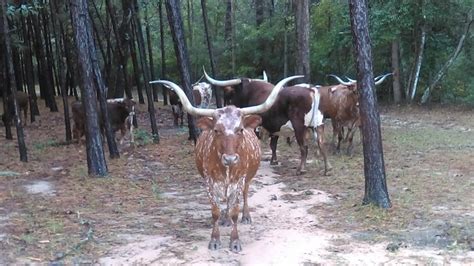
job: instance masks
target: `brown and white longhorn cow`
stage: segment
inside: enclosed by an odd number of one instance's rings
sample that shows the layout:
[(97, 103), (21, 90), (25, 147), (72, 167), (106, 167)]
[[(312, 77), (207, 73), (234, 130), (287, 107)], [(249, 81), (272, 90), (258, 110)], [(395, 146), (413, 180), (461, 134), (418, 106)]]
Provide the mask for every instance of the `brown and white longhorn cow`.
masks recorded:
[(172, 88), (180, 98), (184, 108), (189, 114), (201, 117), (196, 124), (203, 130), (197, 141), (195, 149), (195, 159), (198, 171), (207, 183), (208, 194), (212, 208), (213, 229), (208, 247), (213, 251), (221, 247), (219, 227), (218, 222), (221, 214), (220, 207), (221, 203), (225, 202), (231, 218), (232, 228), (230, 239), (230, 249), (235, 252), (241, 251), (241, 243), (238, 236), (237, 223), (239, 212), (239, 203), (243, 193), (243, 206), (242, 223), (250, 223), (251, 219), (248, 204), (248, 193), (250, 182), (255, 175), (260, 163), (261, 152), (259, 141), (253, 130), (261, 123), (261, 118), (257, 114), (267, 111), (274, 103), (281, 88), (289, 81), (303, 76), (293, 76), (282, 80), (276, 86), (265, 102), (257, 106), (242, 108), (230, 106), (213, 110), (193, 107), (187, 98), (183, 90), (177, 85), (169, 81), (153, 81), (149, 83), (162, 83)]
[[(331, 74), (331, 76), (337, 79), (341, 83), (337, 85), (319, 87), (319, 91), (321, 96), (320, 104), (319, 108), (325, 117), (331, 118), (331, 122), (333, 127), (333, 144), (337, 135), (338, 140), (336, 146), (336, 151), (339, 152), (344, 133), (344, 126), (348, 129), (346, 139), (349, 143), (347, 149), (349, 156), (352, 152), (353, 146), (353, 137), (355, 130), (361, 126), (358, 103), (359, 99), (359, 94), (356, 80), (351, 80), (348, 82), (343, 80), (337, 76)], [(374, 79), (376, 85), (381, 84), (392, 73), (381, 75)]]
[[(317, 139), (324, 161), (324, 174), (327, 174), (330, 169), (323, 143), (323, 133), (322, 122), (317, 113), (319, 96), (317, 89), (301, 86), (293, 86), (282, 89), (278, 96), (275, 104), (266, 112), (261, 114), (262, 120), (262, 126), (271, 136), (270, 146), (273, 154), (269, 163), (273, 165), (278, 164), (276, 152), (279, 135), (278, 134), (283, 126), (290, 121), (298, 144), (300, 149), (300, 163), (297, 169), (297, 175), (301, 174), (305, 171), (305, 167), (308, 150), (308, 144), (305, 138), (305, 134), (309, 126), (318, 130), (319, 137)], [(204, 72), (205, 77), (211, 84), (222, 87), (229, 86), (234, 87), (231, 103), (241, 108), (261, 104), (273, 90), (273, 84), (259, 80), (254, 80), (245, 78), (222, 81), (213, 79)], [(311, 119), (314, 115), (315, 119)]]

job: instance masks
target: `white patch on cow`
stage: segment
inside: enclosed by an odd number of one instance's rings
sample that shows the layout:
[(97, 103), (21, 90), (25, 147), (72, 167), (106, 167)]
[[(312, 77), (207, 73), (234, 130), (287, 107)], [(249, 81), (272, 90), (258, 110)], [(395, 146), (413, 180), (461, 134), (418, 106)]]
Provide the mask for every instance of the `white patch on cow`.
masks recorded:
[(199, 93), (201, 97), (201, 103), (199, 107), (200, 108), (208, 108), (210, 104), (212, 97), (212, 88), (210, 84), (205, 82), (200, 82), (193, 86), (193, 90), (197, 90)]
[(221, 115), (217, 118), (216, 123), (217, 124), (222, 124), (225, 130), (223, 133), (228, 136), (234, 135), (236, 131), (240, 126), (242, 121), (240, 120), (242, 119), (237, 119), (240, 114), (228, 114), (226, 113), (225, 115)]

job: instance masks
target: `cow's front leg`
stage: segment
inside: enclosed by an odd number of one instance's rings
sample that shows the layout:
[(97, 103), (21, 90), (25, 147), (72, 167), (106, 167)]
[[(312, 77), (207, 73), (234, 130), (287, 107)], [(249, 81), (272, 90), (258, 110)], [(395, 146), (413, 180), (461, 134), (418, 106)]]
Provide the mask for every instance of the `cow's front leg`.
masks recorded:
[(249, 224), (252, 222), (249, 210), (248, 203), (248, 193), (250, 182), (250, 178), (248, 181), (247, 179), (244, 186), (243, 195), (243, 207), (242, 218), (241, 222), (244, 224)]
[(212, 208), (213, 229), (211, 235), (211, 239), (209, 243), (208, 248), (211, 250), (216, 250), (220, 248), (221, 247), (220, 234), (219, 227), (218, 223), (220, 215), (220, 210), (218, 205), (214, 203), (213, 202), (212, 207)]
[(235, 205), (234, 205), (230, 211), (231, 221), (232, 219), (232, 229), (230, 239), (230, 244), (229, 246), (231, 251), (235, 252), (239, 252), (242, 250), (241, 245), (241, 243), (239, 239), (237, 227), (237, 223), (239, 211), (239, 205), (237, 204)]

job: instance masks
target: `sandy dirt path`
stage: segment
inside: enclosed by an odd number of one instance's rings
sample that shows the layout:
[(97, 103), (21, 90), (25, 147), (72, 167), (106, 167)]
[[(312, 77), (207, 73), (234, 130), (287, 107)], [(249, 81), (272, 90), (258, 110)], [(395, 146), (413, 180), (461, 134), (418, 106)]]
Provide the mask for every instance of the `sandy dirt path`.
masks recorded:
[[(278, 175), (274, 174), (268, 162), (263, 161), (251, 188), (251, 194), (249, 201), (253, 223), (249, 225), (239, 224), (239, 233), (242, 243), (243, 251), (237, 254), (232, 252), (227, 248), (230, 234), (230, 227), (221, 227), (221, 238), (223, 246), (219, 251), (209, 251), (207, 247), (211, 231), (209, 206), (195, 203), (191, 198), (184, 199), (185, 203), (178, 207), (182, 210), (175, 215), (178, 222), (183, 212), (200, 221), (201, 227), (190, 229), (191, 238), (196, 241), (182, 240), (174, 235), (123, 235), (117, 236), (129, 244), (111, 249), (107, 256), (99, 259), (99, 263), (106, 265), (133, 264), (172, 265), (176, 264), (197, 265), (262, 265), (333, 264), (369, 265), (376, 264), (414, 264), (423, 263), (434, 264), (474, 262), (474, 251), (455, 258), (440, 250), (403, 248), (396, 252), (386, 251), (387, 243), (378, 243), (374, 245), (357, 241), (347, 234), (324, 230), (324, 221), (320, 221), (317, 216), (308, 214), (307, 210), (312, 207), (331, 204), (333, 197), (323, 191), (308, 190), (291, 193), (283, 191), (285, 184), (278, 181)], [(302, 193), (306, 194), (300, 200), (284, 200), (284, 194), (298, 197)], [(183, 192), (177, 192), (167, 195), (171, 197), (183, 197)], [(205, 196), (203, 187), (202, 189), (201, 196)]]

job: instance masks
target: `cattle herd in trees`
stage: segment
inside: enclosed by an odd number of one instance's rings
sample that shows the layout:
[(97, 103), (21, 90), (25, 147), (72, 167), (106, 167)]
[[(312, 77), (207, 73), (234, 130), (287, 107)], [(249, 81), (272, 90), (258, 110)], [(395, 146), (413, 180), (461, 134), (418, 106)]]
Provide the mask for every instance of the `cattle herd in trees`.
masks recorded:
[[(242, 223), (250, 223), (251, 219), (248, 204), (248, 194), (249, 186), (259, 167), (261, 156), (260, 140), (268, 136), (272, 153), (270, 164), (277, 164), (277, 144), (280, 136), (295, 138), (300, 150), (300, 162), (296, 169), (297, 176), (304, 173), (311, 138), (315, 142), (324, 162), (323, 175), (328, 174), (331, 169), (324, 139), (325, 118), (330, 118), (333, 129), (333, 145), (338, 153), (346, 130), (347, 153), (352, 154), (354, 132), (361, 126), (361, 116), (359, 108), (359, 89), (357, 82), (351, 79), (346, 81), (335, 75), (340, 84), (328, 86), (305, 84), (285, 86), (288, 82), (305, 76), (294, 76), (283, 79), (275, 85), (269, 82), (264, 71), (263, 79), (245, 78), (236, 78), (228, 80), (218, 80), (211, 77), (204, 71), (204, 76), (209, 83), (199, 81), (192, 85), (192, 90), (183, 89), (171, 81), (162, 80), (149, 82), (162, 84), (167, 88), (175, 125), (183, 125), (184, 110), (191, 116), (198, 116), (197, 125), (202, 131), (195, 144), (195, 160), (198, 172), (205, 180), (211, 205), (213, 226), (209, 248), (213, 250), (221, 247), (218, 219), (227, 220), (232, 226), (229, 246), (232, 251), (239, 252), (241, 248), (237, 227), (241, 196), (243, 201)], [(114, 73), (115, 77), (106, 76), (108, 86), (112, 84), (110, 78), (115, 78), (115, 89), (108, 95), (98, 67), (94, 42), (90, 35), (91, 25), (88, 16), (81, 16), (87, 8), (87, 1), (79, 0), (75, 3), (71, 2), (71, 13), (75, 23), (76, 44), (81, 66), (83, 85), (88, 83), (82, 91), (82, 95), (93, 96), (72, 103), (70, 107), (73, 121), (72, 134), (79, 146), (83, 135), (89, 136), (94, 125), (90, 123), (91, 109), (95, 118), (96, 136), (99, 140), (110, 131), (115, 135), (116, 131), (121, 131), (120, 145), (128, 131), (132, 143), (135, 117), (135, 104), (128, 83), (126, 74)], [(28, 110), (36, 113), (36, 90), (28, 85), (28, 93), (21, 91), (23, 86), (16, 88), (11, 60), (7, 66), (11, 90), (2, 90), (4, 107), (2, 121), (7, 131), (14, 120), (17, 129), (27, 124)], [(54, 94), (54, 77), (61, 88), (60, 93), (65, 101), (65, 121), (69, 121), (66, 84), (68, 79), (75, 79), (71, 69), (59, 69), (56, 78), (50, 72), (46, 58), (50, 57), (39, 47), (37, 52), (42, 59), (36, 63), (44, 68), (44, 79), (40, 79), (40, 89), (51, 111), (57, 111)], [(225, 107), (213, 109), (212, 86), (222, 93)], [(153, 103), (150, 89), (146, 83), (145, 88), (148, 100), (151, 127), (155, 128)], [(137, 30), (137, 36), (141, 61), (144, 60), (144, 42), (141, 30)], [(114, 60), (126, 60), (126, 43), (120, 43), (116, 47), (120, 56)], [(5, 12), (6, 5), (2, 5), (2, 32), (6, 37)], [(146, 80), (150, 77), (145, 62), (140, 61)], [(375, 77), (375, 85), (384, 81), (390, 74)], [(135, 29), (141, 29), (140, 22), (135, 15), (132, 25)], [(225, 216), (221, 217), (221, 202), (225, 200)], [(61, 41), (65, 47), (72, 44), (65, 38)], [(145, 103), (138, 87), (139, 103)], [(124, 98), (112, 98), (124, 92), (128, 96)], [(59, 65), (70, 64), (59, 58)], [(186, 53), (179, 54), (186, 63)], [(173, 13), (172, 6), (167, 6), (169, 13)], [(82, 36), (86, 46), (81, 46)], [(73, 89), (74, 94), (78, 100), (78, 93)], [(153, 128), (153, 134), (158, 135), (157, 130)], [(58, 2), (51, 1), (53, 8)], [(59, 26), (58, 33), (64, 34)], [(112, 99), (105, 101), (106, 95)], [(183, 74), (189, 78), (189, 73)]]

